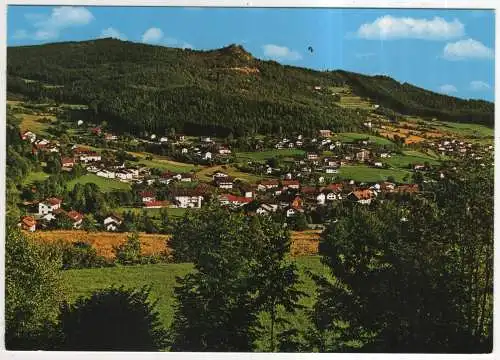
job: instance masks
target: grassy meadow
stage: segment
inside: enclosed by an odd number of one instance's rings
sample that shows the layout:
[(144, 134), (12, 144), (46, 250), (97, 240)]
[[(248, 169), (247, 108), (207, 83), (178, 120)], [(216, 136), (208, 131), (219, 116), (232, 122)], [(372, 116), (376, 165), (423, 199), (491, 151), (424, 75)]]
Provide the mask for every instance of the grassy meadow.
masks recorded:
[[(66, 286), (67, 298), (70, 302), (75, 301), (80, 296), (89, 296), (93, 291), (113, 285), (137, 288), (147, 285), (151, 287), (151, 298), (154, 300), (158, 299), (158, 309), (163, 324), (168, 327), (172, 323), (175, 300), (174, 295), (174, 289), (177, 284), (176, 278), (184, 276), (194, 268), (189, 262), (179, 264), (158, 264), (75, 270), (67, 270), (63, 272), (63, 279)], [(312, 308), (315, 298), (316, 285), (307, 274), (308, 271), (319, 274), (327, 275), (327, 268), (321, 264), (319, 256), (303, 256), (294, 259), (299, 271), (301, 283), (299, 289), (306, 294), (299, 302), (307, 309), (298, 311), (294, 316), (287, 315), (288, 320), (298, 328), (304, 328), (310, 323), (305, 311)], [(263, 315), (264, 326), (267, 326), (267, 317)], [(264, 341), (260, 341), (259, 345), (264, 351)]]

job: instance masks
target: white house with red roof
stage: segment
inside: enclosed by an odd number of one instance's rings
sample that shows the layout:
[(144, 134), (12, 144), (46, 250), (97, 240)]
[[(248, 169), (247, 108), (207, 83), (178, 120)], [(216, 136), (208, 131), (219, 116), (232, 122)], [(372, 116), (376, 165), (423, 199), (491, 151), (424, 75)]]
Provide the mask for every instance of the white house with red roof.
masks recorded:
[(50, 213), (56, 210), (61, 208), (62, 200), (58, 198), (52, 197), (54, 198), (49, 198), (39, 203), (38, 210), (38, 214), (41, 215), (45, 215)]
[(250, 198), (242, 196), (238, 196), (230, 194), (223, 194), (218, 196), (218, 198), (221, 204), (223, 205), (242, 206), (251, 202), (253, 198)]

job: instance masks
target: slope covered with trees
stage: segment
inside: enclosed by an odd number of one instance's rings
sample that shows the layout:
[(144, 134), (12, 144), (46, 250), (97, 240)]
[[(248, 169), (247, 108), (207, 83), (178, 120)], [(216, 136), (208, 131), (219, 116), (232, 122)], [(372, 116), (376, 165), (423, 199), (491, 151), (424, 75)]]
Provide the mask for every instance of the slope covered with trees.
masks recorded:
[(403, 113), (443, 117), (447, 120), (467, 121), (493, 125), (493, 104), (482, 101), (469, 101), (437, 94), (385, 77), (370, 77), (342, 71), (315, 71), (257, 59), (240, 46), (234, 45), (211, 51), (184, 50), (108, 39), (95, 40), (8, 48), (8, 91), (13, 94), (22, 94), (32, 100), (52, 99), (59, 102), (88, 104), (96, 120), (106, 120), (115, 130), (134, 134), (155, 133), (159, 134), (168, 133), (173, 129), (195, 135), (206, 134), (226, 136), (231, 133), (236, 136), (257, 133), (289, 132), (330, 128), (337, 131), (352, 131), (358, 129), (366, 117), (363, 110), (342, 108), (336, 104), (335, 97), (325, 91), (314, 91), (315, 87), (349, 86), (357, 93), (371, 98), (387, 107)]

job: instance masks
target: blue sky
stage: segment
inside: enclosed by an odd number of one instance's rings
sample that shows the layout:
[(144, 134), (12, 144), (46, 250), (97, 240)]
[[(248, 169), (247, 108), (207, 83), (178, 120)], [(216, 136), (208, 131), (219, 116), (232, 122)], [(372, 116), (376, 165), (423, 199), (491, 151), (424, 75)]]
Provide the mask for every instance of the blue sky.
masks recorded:
[[(494, 11), (481, 10), (342, 9), (279, 9), (111, 7), (8, 6), (7, 43), (12, 46), (87, 39), (111, 36), (136, 42), (144, 42), (168, 46), (207, 50), (235, 43), (241, 44), (256, 57), (263, 59), (273, 59), (285, 64), (318, 69), (342, 69), (369, 74), (384, 74), (431, 90), (465, 98), (494, 99)], [(311, 53), (308, 49), (309, 45), (315, 50)]]

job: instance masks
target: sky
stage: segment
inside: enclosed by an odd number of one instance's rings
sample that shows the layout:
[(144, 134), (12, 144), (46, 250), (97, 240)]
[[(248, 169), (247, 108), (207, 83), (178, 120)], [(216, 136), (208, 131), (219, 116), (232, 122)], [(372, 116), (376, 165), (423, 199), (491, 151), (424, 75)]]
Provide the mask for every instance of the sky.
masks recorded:
[(29, 45), (65, 41), (76, 41), (107, 37), (166, 46), (204, 50), (219, 48), (233, 43), (242, 45), (257, 58), (275, 60), (284, 64), (323, 70), (341, 69), (372, 75), (381, 74), (434, 91), (464, 98), (494, 100), (494, 12), (489, 10), (379, 9), (284, 9), (130, 7), (9, 6), (7, 18), (7, 46)]

